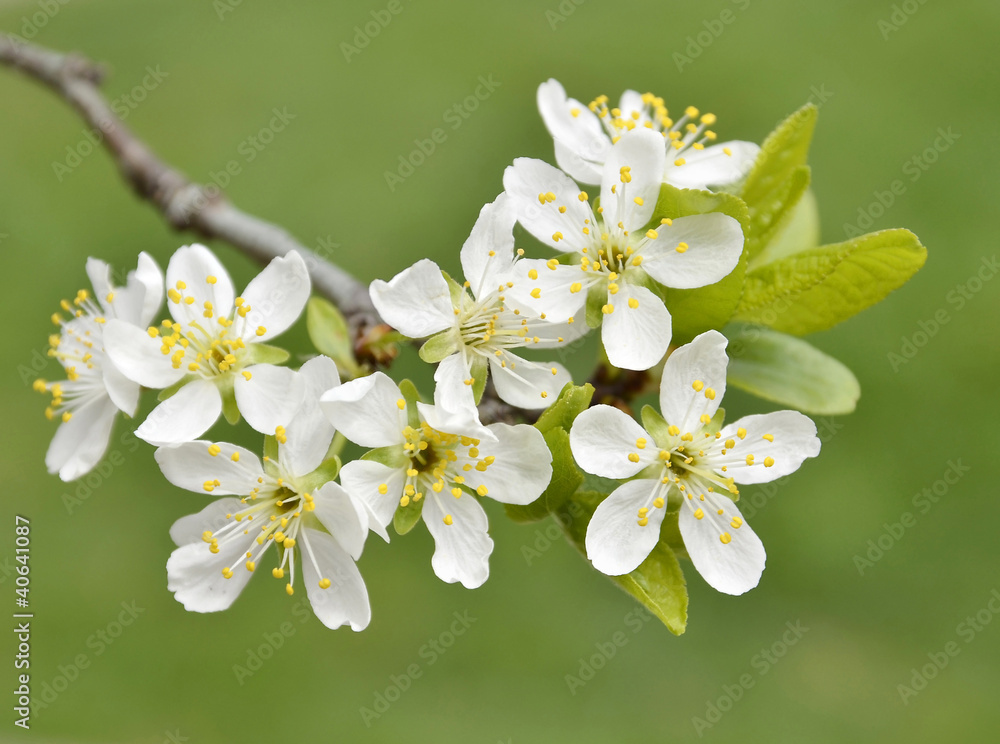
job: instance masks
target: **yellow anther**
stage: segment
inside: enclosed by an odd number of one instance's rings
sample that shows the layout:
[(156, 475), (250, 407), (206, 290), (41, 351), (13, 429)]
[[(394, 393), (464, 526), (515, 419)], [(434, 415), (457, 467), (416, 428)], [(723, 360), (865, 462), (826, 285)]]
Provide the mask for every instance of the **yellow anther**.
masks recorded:
[(213, 444), (208, 447), (208, 453), (214, 457), (218, 455), (221, 451), (221, 447), (217, 444)]
[(247, 570), (250, 572), (254, 571), (256, 566), (254, 561), (247, 561), (245, 565)]
[(256, 330), (256, 334), (257, 336), (261, 336), (265, 335), (267, 331), (265, 327), (261, 325)]
[(484, 485), (479, 485), (476, 490), (477, 494), (482, 497), (487, 496), (488, 492), (488, 488)]
[(564, 237), (562, 233), (558, 231), (554, 233), (553, 233), (552, 237), (553, 241), (557, 242), (562, 239)]
[(723, 147), (723, 151), (726, 155), (731, 157), (732, 156), (732, 152), (731, 148), (727, 147)]
[(731, 437), (724, 442), (726, 448), (729, 449), (733, 448), (735, 445), (735, 441)]
[(712, 418), (707, 415), (709, 414), (702, 414), (699, 419), (702, 424), (706, 425), (710, 423)]
[(530, 294), (533, 298), (537, 299), (539, 298), (541, 293), (541, 289), (537, 287), (535, 287), (535, 288), (531, 290)]
[(570, 289), (571, 293), (579, 293), (582, 289), (582, 284), (578, 282), (571, 284)]
[(213, 285), (217, 283), (217, 277), (210, 275), (206, 277), (206, 283)]
[(589, 197), (586, 191), (581, 191), (578, 196), (578, 199), (582, 202), (587, 201)]
[(613, 314), (614, 310), (614, 305), (610, 304), (605, 304), (602, 308), (602, 312), (607, 315)]
[(765, 467), (772, 467), (774, 464), (774, 459), (771, 457), (766, 457), (763, 463)]
[(326, 589), (330, 587), (332, 583), (329, 578), (323, 578), (317, 583), (321, 589)]
[(704, 516), (704, 511), (700, 508), (699, 507), (693, 514), (695, 518), (701, 520)]
[(450, 526), (453, 524), (453, 519), (452, 515), (448, 514), (443, 519), (444, 524)]
[(284, 573), (283, 569), (279, 568), (274, 568), (272, 571), (272, 576), (275, 578), (280, 579), (284, 577)]
[(670, 425), (668, 429), (668, 433), (672, 436), (676, 436), (680, 434), (680, 429), (675, 425)]
[(663, 498), (661, 497), (657, 497), (654, 501), (653, 503), (655, 508), (663, 508), (665, 503)]
[(641, 450), (647, 446), (647, 439), (639, 437), (636, 441), (636, 447)]
[(246, 371), (242, 371), (241, 374), (245, 379), (245, 380), (249, 381), (252, 379), (252, 375), (250, 372)]
[(754, 463), (754, 455), (749, 453), (746, 457), (746, 464), (751, 467)]
[(683, 254), (689, 249), (689, 245), (685, 242), (680, 242), (676, 248), (676, 252)]
[(771, 434), (766, 434), (761, 437), (769, 442), (773, 442), (775, 437)]
[(294, 593), (294, 588), (290, 582), (289, 584), (287, 584), (285, 589), (287, 594), (291, 597)]
[(745, 428), (741, 427), (737, 429), (737, 435), (739, 439), (743, 439), (747, 436), (747, 432)]
[(230, 568), (226, 567), (224, 568), (223, 568), (221, 573), (224, 577), (224, 578), (228, 579), (232, 578), (233, 574), (232, 570)]
[(704, 383), (700, 380), (696, 380), (691, 384), (695, 392), (701, 392), (704, 388)]
[(714, 400), (716, 396), (716, 391), (710, 387), (705, 390), (704, 394), (706, 398), (710, 400)]
[(634, 199), (634, 203), (640, 206), (644, 205), (644, 200), (640, 197), (635, 197)]
[(639, 306), (639, 301), (635, 298), (629, 298), (628, 302), (628, 306), (632, 309), (637, 309)]
[(674, 161), (674, 165), (677, 166), (683, 166), (686, 162), (687, 161), (683, 158), (679, 158)]
[(728, 533), (722, 533), (720, 536), (720, 541), (724, 544), (729, 544), (732, 539), (731, 535)]
[(640, 460), (639, 454), (635, 453), (629, 453), (628, 456), (629, 461), (633, 462), (634, 463), (638, 463)]
[(734, 517), (730, 523), (731, 527), (737, 529), (742, 526), (743, 522), (740, 517)]
[(701, 123), (710, 126), (714, 125), (717, 120), (717, 116), (711, 113), (707, 113), (701, 116)]

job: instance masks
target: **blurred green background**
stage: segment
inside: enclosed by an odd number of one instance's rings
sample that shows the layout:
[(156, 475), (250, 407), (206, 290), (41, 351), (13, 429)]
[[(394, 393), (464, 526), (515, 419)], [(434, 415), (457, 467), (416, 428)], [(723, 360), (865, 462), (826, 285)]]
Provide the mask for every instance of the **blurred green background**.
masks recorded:
[[(0, 4), (0, 28), (109, 63), (106, 92), (128, 111), (127, 123), (170, 162), (204, 183), (234, 159), (241, 168), (225, 189), (240, 207), (285, 225), (309, 246), (335, 242), (337, 259), (364, 281), (390, 276), (424, 255), (451, 271), (479, 209), (500, 191), (502, 170), (516, 156), (551, 158), (551, 144), (534, 107), (535, 86), (552, 75), (582, 100), (632, 87), (661, 94), (672, 109), (692, 104), (717, 113), (721, 138), (761, 140), (780, 119), (810, 99), (822, 105), (811, 160), (826, 242), (843, 241), (847, 224), (911, 228), (931, 250), (927, 266), (889, 301), (811, 341), (855, 370), (864, 391), (855, 415), (820, 421), (825, 451), (777, 489), (746, 488), (744, 511), (767, 547), (769, 560), (760, 587), (740, 599), (717, 594), (687, 566), (691, 600), (689, 632), (677, 639), (656, 623), (636, 624), (633, 603), (554, 535), (552, 524), (516, 525), (490, 510), (495, 549), (490, 582), (476, 592), (439, 582), (430, 571), (431, 540), (422, 528), (388, 546), (373, 538), (361, 562), (375, 614), (367, 632), (328, 631), (265, 577), (254, 581), (232, 610), (212, 617), (185, 613), (165, 587), (169, 524), (204, 504), (204, 498), (171, 488), (120, 423), (112, 445), (123, 462), (82, 488), (46, 475), (42, 459), (52, 433), (28, 371), (44, 347), (59, 300), (86, 285), (84, 259), (92, 254), (127, 270), (144, 249), (165, 265), (172, 250), (193, 237), (171, 233), (152, 209), (133, 198), (102, 149), (57, 175), (84, 140), (82, 121), (48, 91), (7, 69), (0, 70), (0, 246), (4, 259), (3, 459), (5, 476), (0, 561), (13, 555), (13, 514), (32, 521), (33, 686), (63, 689), (33, 720), (31, 737), (56, 742), (256, 741), (265, 737), (384, 742), (912, 741), (993, 739), (1000, 724), (995, 697), (1000, 666), (1000, 623), (959, 627), (969, 615), (991, 620), (990, 592), (998, 588), (996, 453), (999, 280), (976, 281), (996, 257), (999, 7), (995, 2), (728, 2), (408, 3), (356, 54), (342, 48), (387, 2), (319, 2), (43, 0)], [(393, 191), (384, 176), (439, 126), (448, 138)], [(952, 641), (961, 652), (906, 704), (897, 688)], [(566, 678), (619, 632), (628, 640), (584, 686), (571, 691)], [(260, 670), (240, 683), (234, 670), (283, 625), (293, 631)], [(855, 561), (907, 511), (917, 519), (873, 565), (859, 570)], [(922, 514), (912, 500), (954, 464), (969, 469)], [(413, 663), (421, 672), (377, 720), (362, 716)], [(276, 107), (296, 117), (259, 152), (247, 141), (268, 124)], [(476, 620), (442, 655), (424, 646), (448, 631), (456, 611)], [(773, 664), (758, 655), (797, 622), (809, 630)], [(255, 273), (254, 265), (223, 244), (215, 246), (240, 285)], [(97, 634), (114, 631), (123, 601), (144, 611), (108, 645)], [(482, 77), (500, 84), (474, 111), (457, 112)], [(725, 403), (732, 416), (769, 408), (735, 392)], [(895, 368), (890, 359), (914, 333), (924, 348)], [(906, 190), (886, 209), (871, 208), (897, 179)], [(10, 561), (0, 573), (4, 606), (14, 607)], [(398, 369), (426, 381), (428, 371), (408, 355)], [(150, 67), (167, 75), (132, 98)], [(8, 705), (0, 737), (20, 740)], [(284, 340), (306, 349), (303, 322)], [(948, 321), (932, 334), (927, 323), (941, 309)], [(13, 645), (6, 641), (0, 663), (13, 665)], [(754, 683), (732, 701), (742, 678)]]

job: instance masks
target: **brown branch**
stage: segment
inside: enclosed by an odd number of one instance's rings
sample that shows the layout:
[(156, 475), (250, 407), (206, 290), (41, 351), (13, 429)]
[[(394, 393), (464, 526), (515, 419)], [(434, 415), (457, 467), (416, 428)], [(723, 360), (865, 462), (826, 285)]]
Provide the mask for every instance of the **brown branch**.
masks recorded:
[(90, 60), (75, 54), (62, 54), (0, 33), (0, 63), (16, 68), (29, 77), (47, 85), (74, 107), (88, 124), (103, 133), (103, 141), (124, 178), (141, 198), (152, 203), (174, 229), (194, 231), (205, 238), (225, 241), (263, 264), (294, 249), (303, 257), (309, 268), (315, 291), (327, 297), (339, 307), (357, 332), (381, 322), (364, 285), (299, 242), (285, 229), (239, 210), (215, 189), (191, 182), (184, 174), (166, 164), (144, 143), (137, 139), (114, 112), (99, 88), (103, 75), (101, 68)]

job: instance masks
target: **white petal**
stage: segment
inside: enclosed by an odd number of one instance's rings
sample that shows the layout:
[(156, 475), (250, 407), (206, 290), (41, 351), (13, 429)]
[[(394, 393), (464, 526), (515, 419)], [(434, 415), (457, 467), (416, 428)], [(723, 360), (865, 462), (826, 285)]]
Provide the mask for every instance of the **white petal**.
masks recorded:
[[(361, 631), (370, 623), (371, 613), (367, 590), (355, 563), (330, 535), (304, 527), (301, 536), (303, 543), (302, 568), (307, 594), (314, 613), (326, 627), (333, 629), (349, 624), (354, 631)], [(325, 589), (320, 588), (319, 583), (323, 578), (331, 580), (331, 585)]]
[(660, 406), (662, 415), (668, 424), (675, 425), (684, 433), (696, 433), (702, 428), (701, 416), (706, 415), (711, 419), (719, 408), (725, 393), (728, 358), (726, 354), (727, 339), (719, 332), (711, 330), (701, 334), (691, 342), (674, 351), (665, 363), (660, 386)]
[(313, 495), (315, 506), (314, 514), (323, 526), (351, 556), (355, 560), (360, 558), (368, 531), (368, 511), (343, 488), (335, 482), (328, 482), (319, 488)]
[[(621, 222), (628, 231), (638, 230), (650, 220), (659, 197), (665, 153), (662, 135), (650, 129), (640, 127), (624, 134), (611, 149), (603, 169), (601, 192), (601, 204), (605, 224), (614, 225)], [(622, 167), (628, 167), (631, 180), (627, 183), (622, 183)]]
[(478, 419), (473, 389), (472, 385), (466, 384), (467, 380), (471, 379), (471, 372), (464, 347), (460, 351), (447, 357), (439, 363), (434, 375), (435, 385), (434, 399), (436, 404), (450, 413), (470, 415), (474, 418)]
[[(456, 498), (445, 492), (441, 494), (431, 492), (426, 494), (422, 517), (435, 541), (435, 549), (432, 559), (432, 567), (438, 577), (448, 583), (461, 582), (464, 587), (471, 589), (479, 587), (487, 580), (489, 573), (489, 557), (493, 548), (493, 542), (488, 533), (488, 522), (486, 514), (476, 499), (468, 494)], [(446, 524), (444, 520), (450, 515), (452, 524)]]
[[(481, 442), (477, 459), (468, 457), (468, 449), (462, 448), (455, 451), (458, 459), (452, 467), (461, 470), (467, 485), (475, 491), (484, 485), (488, 497), (502, 503), (525, 505), (535, 501), (548, 486), (552, 476), (552, 457), (540, 431), (532, 426), (524, 424), (514, 426), (498, 423), (488, 427), (496, 438), (496, 442)], [(491, 455), (496, 459), (484, 470), (478, 470), (475, 466)], [(473, 467), (466, 473), (463, 467), (466, 463)]]
[(402, 431), (407, 425), (406, 408), (400, 409), (397, 402), (404, 399), (397, 385), (381, 371), (371, 375), (350, 381), (324, 394), (320, 400), (321, 408), (332, 424), (352, 442), (365, 447), (378, 447), (404, 443)]
[(165, 356), (161, 350), (163, 343), (159, 338), (150, 337), (147, 331), (120, 320), (111, 319), (106, 322), (103, 334), (104, 349), (117, 369), (128, 378), (146, 387), (155, 389), (169, 387), (185, 376), (187, 370), (174, 368), (169, 354)]
[(279, 460), (291, 475), (307, 475), (317, 468), (324, 460), (334, 435), (334, 428), (320, 409), (319, 400), (324, 393), (339, 386), (340, 382), (338, 370), (333, 360), (325, 356), (317, 356), (303, 364), (298, 373), (303, 385), (303, 401), (294, 417), (286, 427), (287, 442), (279, 445)]
[[(582, 174), (587, 177), (582, 178), (572, 169), (566, 169), (561, 159), (565, 155), (571, 155), (570, 166), (580, 163), (603, 163), (610, 143), (597, 116), (586, 106), (579, 101), (568, 98), (562, 86), (553, 78), (540, 85), (537, 94), (538, 107), (546, 127), (555, 140), (557, 148), (557, 160), (562, 168), (575, 178), (586, 183), (600, 183), (600, 169), (592, 166)], [(564, 150), (563, 154), (558, 153), (560, 148)]]
[(71, 481), (83, 476), (95, 467), (103, 457), (108, 447), (111, 432), (118, 409), (108, 397), (99, 396), (72, 412), (71, 420), (60, 424), (46, 454), (45, 462), (49, 473), (53, 474), (58, 473), (62, 481)]
[(130, 416), (134, 416), (138, 409), (141, 386), (137, 383), (129, 379), (112, 363), (110, 359), (106, 356), (101, 368), (101, 372), (105, 388), (115, 405), (122, 411)]
[(164, 293), (164, 276), (159, 266), (153, 258), (145, 252), (141, 252), (138, 259), (137, 268), (134, 273), (130, 273), (128, 279), (128, 287), (133, 286), (133, 279), (144, 288), (142, 305), (138, 317), (133, 322), (142, 327), (148, 326), (156, 316), (163, 301)]
[(383, 320), (409, 338), (423, 338), (451, 327), (455, 317), (449, 286), (436, 263), (428, 259), (422, 259), (398, 274), (388, 282), (377, 280), (370, 285), (370, 296)]
[[(616, 489), (597, 507), (588, 526), (585, 542), (588, 557), (598, 571), (612, 576), (630, 573), (643, 562), (658, 542), (660, 531), (666, 508), (656, 508), (652, 502), (663, 490), (659, 481), (652, 479), (637, 479), (623, 484)], [(639, 524), (639, 508), (647, 508), (645, 527)]]
[[(785, 410), (771, 413), (747, 416), (721, 429), (721, 439), (715, 440), (715, 451), (724, 445), (726, 439), (732, 439), (736, 444), (723, 456), (714, 451), (710, 453), (713, 467), (727, 465), (727, 475), (733, 477), (738, 484), (755, 484), (769, 482), (797, 470), (805, 459), (819, 454), (821, 444), (816, 434), (815, 424), (806, 416), (796, 411)], [(745, 439), (738, 436), (741, 427), (746, 433)], [(753, 455), (752, 465), (747, 464), (747, 455)], [(773, 464), (767, 465), (767, 458), (773, 459)], [(765, 439), (768, 434), (773, 440)]]
[(213, 501), (197, 513), (184, 516), (174, 522), (170, 529), (170, 537), (177, 546), (203, 542), (203, 534), (207, 531), (214, 533), (226, 526), (230, 521), (226, 516), (241, 511), (244, 507), (239, 498), (222, 498)]
[[(300, 255), (293, 250), (284, 256), (273, 259), (264, 270), (251, 281), (242, 295), (245, 305), (250, 305), (250, 310), (242, 319), (242, 337), (248, 341), (265, 342), (284, 332), (299, 318), (309, 297), (311, 285), (307, 267)], [(241, 323), (241, 318), (237, 316), (235, 323)], [(266, 330), (258, 335), (261, 326)]]
[[(761, 541), (745, 522), (735, 504), (726, 497), (709, 492), (701, 510), (704, 516), (699, 520), (690, 507), (683, 505), (680, 512), (679, 525), (685, 546), (695, 567), (709, 585), (721, 592), (733, 595), (742, 594), (756, 586), (765, 567), (766, 553)], [(727, 534), (731, 542), (725, 543), (719, 538)], [(723, 515), (717, 513), (721, 508)]]
[[(683, 155), (686, 164), (675, 167), (673, 159), (668, 159), (665, 165), (663, 181), (681, 188), (705, 189), (710, 186), (719, 186), (735, 183), (747, 175), (752, 168), (760, 149), (755, 143), (741, 141), (732, 141), (710, 146), (699, 152), (692, 149), (686, 150)], [(726, 148), (730, 150), (731, 156), (725, 153)]]
[(493, 433), (479, 421), (478, 409), (466, 407), (451, 411), (440, 405), (433, 405), (417, 402), (419, 418), (438, 431), (490, 442), (496, 441)]
[(173, 445), (194, 440), (203, 434), (217, 420), (222, 409), (221, 397), (215, 384), (207, 380), (199, 379), (185, 384), (176, 393), (153, 409), (142, 424), (135, 431), (136, 436), (155, 446)]
[[(392, 468), (377, 462), (365, 460), (355, 460), (346, 464), (341, 471), (340, 478), (344, 488), (354, 497), (364, 501), (370, 507), (375, 519), (375, 523), (385, 527), (392, 521), (397, 506), (402, 495), (406, 479), (406, 468)], [(381, 485), (386, 485), (386, 493), (381, 494)], [(370, 523), (368, 527), (377, 532), (375, 525)], [(389, 541), (383, 530), (379, 535)]]
[[(602, 325), (602, 341), (610, 363), (620, 369), (639, 370), (648, 369), (658, 363), (668, 349), (672, 334), (671, 317), (661, 300), (651, 291), (643, 287), (622, 282), (616, 295), (608, 294), (608, 302), (614, 309), (612, 313), (604, 315)], [(630, 300), (635, 300), (636, 308), (630, 305)]]
[(86, 272), (91, 283), (94, 293), (94, 297), (106, 314), (110, 314), (108, 309), (110, 305), (107, 300), (107, 295), (112, 292), (113, 288), (111, 280), (111, 270), (109, 265), (103, 260), (91, 257), (88, 257), (86, 264)]
[[(581, 413), (575, 420), (570, 432), (570, 444), (573, 455), (580, 467), (586, 471), (607, 478), (622, 479), (632, 477), (657, 460), (659, 452), (650, 434), (631, 417), (619, 409), (600, 403)], [(638, 446), (641, 440), (646, 440), (645, 449)]]
[(578, 154), (575, 150), (558, 139), (554, 139), (554, 149), (556, 162), (560, 169), (582, 184), (597, 185), (601, 182), (603, 171), (604, 160), (611, 145), (610, 141), (605, 139), (599, 153), (593, 160), (587, 159)]
[[(540, 409), (548, 407), (556, 398), (566, 383), (573, 381), (570, 374), (561, 364), (550, 362), (540, 363), (528, 362), (511, 352), (505, 352), (502, 357), (490, 357), (490, 367), (497, 394), (504, 401), (513, 406), (528, 409)], [(501, 365), (501, 359), (506, 365)], [(554, 369), (556, 374), (551, 374)]]
[[(505, 170), (503, 180), (505, 190), (511, 198), (518, 220), (530, 233), (543, 242), (559, 251), (578, 251), (592, 242), (582, 232), (588, 219), (593, 224), (595, 220), (589, 201), (580, 201), (581, 190), (565, 173), (543, 161), (529, 158), (518, 158)], [(555, 200), (540, 200), (540, 195), (554, 194)], [(565, 206), (566, 212), (558, 211)]]
[(277, 427), (289, 425), (293, 417), (302, 403), (305, 385), (303, 381), (293, 370), (269, 364), (256, 364), (243, 370), (251, 375), (249, 381), (241, 374), (234, 376), (234, 391), (237, 405), (242, 415), (251, 427), (264, 434), (274, 434)]
[[(261, 464), (256, 455), (245, 448), (224, 442), (216, 443), (201, 440), (188, 442), (172, 447), (162, 447), (155, 450), (154, 457), (166, 479), (175, 486), (200, 494), (210, 493), (214, 496), (231, 495), (247, 496), (259, 485), (258, 479), (264, 475)], [(209, 491), (205, 487), (205, 483), (216, 481), (220, 482)], [(215, 446), (220, 449), (214, 456)], [(237, 460), (232, 459), (235, 453)]]
[[(683, 289), (702, 287), (716, 283), (732, 272), (737, 265), (743, 250), (744, 238), (739, 221), (720, 212), (676, 218), (671, 225), (662, 225), (656, 228), (657, 238), (645, 244), (641, 249), (643, 257), (642, 269), (654, 279), (665, 286)], [(687, 247), (682, 253), (676, 250), (683, 242)]]
[(478, 298), (486, 291), (492, 291), (505, 280), (514, 260), (514, 244), (513, 229), (516, 219), (513, 207), (506, 194), (500, 194), (494, 202), (483, 207), (470, 235), (461, 248), (461, 261), (465, 277), (470, 283), (473, 295)]
[[(539, 259), (525, 259), (517, 262), (511, 272), (511, 278), (514, 285), (504, 295), (511, 300), (510, 304), (520, 309), (526, 308), (535, 316), (545, 315), (546, 319), (561, 323), (580, 314), (586, 302), (588, 288), (595, 283), (602, 281), (602, 276), (595, 272), (583, 271), (579, 265), (557, 264), (553, 270), (546, 261)], [(581, 316), (581, 325), (586, 325)]]
[[(221, 545), (219, 553), (211, 553), (208, 543), (203, 542), (187, 544), (174, 550), (167, 562), (168, 590), (174, 593), (175, 599), (183, 604), (186, 610), (203, 613), (221, 611), (230, 607), (246, 585), (252, 575), (245, 567), (245, 554), (254, 544), (255, 537), (251, 535), (238, 540), (227, 541)], [(232, 567), (232, 578), (226, 579), (222, 574), (222, 569)]]
[(640, 113), (640, 122), (648, 120), (647, 110), (641, 94), (635, 90), (627, 89), (622, 94), (619, 100), (619, 108), (622, 114), (621, 119), (631, 119), (634, 111)]
[[(166, 279), (168, 297), (173, 290), (183, 296), (174, 295), (167, 303), (168, 310), (176, 321), (186, 327), (191, 321), (204, 322), (205, 302), (210, 302), (215, 315), (228, 316), (233, 306), (234, 290), (231, 278), (214, 254), (203, 245), (195, 244), (177, 249), (168, 263)], [(194, 297), (193, 303), (184, 302), (183, 297)], [(214, 284), (208, 281), (214, 276)], [(179, 281), (184, 289), (178, 286)]]

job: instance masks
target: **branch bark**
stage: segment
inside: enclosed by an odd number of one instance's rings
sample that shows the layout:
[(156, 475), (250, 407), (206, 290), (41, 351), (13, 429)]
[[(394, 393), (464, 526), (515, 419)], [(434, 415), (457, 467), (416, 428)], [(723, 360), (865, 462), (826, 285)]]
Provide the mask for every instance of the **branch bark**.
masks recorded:
[(103, 143), (117, 165), (123, 177), (139, 197), (151, 203), (174, 229), (194, 231), (205, 238), (225, 241), (263, 264), (292, 250), (299, 252), (308, 265), (315, 290), (336, 304), (357, 333), (381, 322), (365, 286), (350, 275), (302, 244), (283, 228), (242, 211), (229, 202), (217, 189), (192, 182), (181, 172), (162, 161), (149, 146), (137, 138), (113, 111), (99, 87), (104, 74), (99, 65), (80, 55), (64, 54), (0, 34), (0, 63), (17, 69), (29, 77), (48, 86), (74, 107), (88, 124), (103, 133)]

